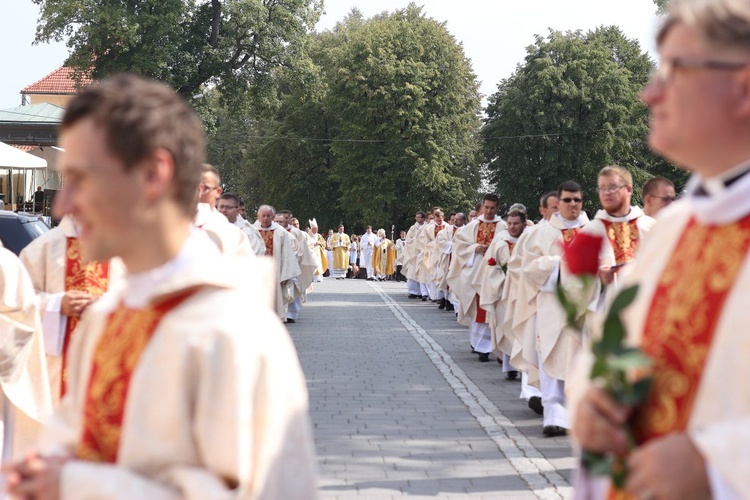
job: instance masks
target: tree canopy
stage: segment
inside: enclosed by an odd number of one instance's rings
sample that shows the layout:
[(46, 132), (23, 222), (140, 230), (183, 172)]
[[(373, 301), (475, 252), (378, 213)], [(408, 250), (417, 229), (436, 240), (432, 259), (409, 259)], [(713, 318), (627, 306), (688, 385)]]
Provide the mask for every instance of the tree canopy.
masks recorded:
[(322, 3), (318, 0), (94, 0), (32, 0), (41, 7), (36, 36), (36, 42), (66, 39), (71, 52), (67, 64), (85, 71), (92, 70), (94, 79), (116, 72), (131, 71), (161, 80), (169, 84), (181, 94), (189, 97), (199, 92), (203, 85), (209, 82), (219, 85), (226, 97), (245, 96), (246, 92), (268, 89), (273, 68), (291, 64), (304, 55), (305, 43), (319, 16)]
[(500, 82), (497, 93), (491, 96), (481, 134), (491, 183), (506, 203), (520, 202), (536, 208), (540, 196), (566, 180), (577, 180), (583, 187), (588, 209), (597, 206), (596, 183), (597, 172), (606, 165), (619, 164), (633, 172), (637, 202), (640, 196), (640, 185), (654, 175), (665, 175), (680, 183), (685, 175), (654, 155), (647, 149), (648, 111), (639, 99), (639, 94), (648, 79), (653, 63), (637, 42), (626, 38), (617, 27), (602, 27), (587, 33), (550, 31), (547, 37), (537, 36), (534, 44), (527, 48), (527, 56), (511, 77)]
[[(413, 3), (407, 8), (365, 19), (356, 9), (334, 29), (314, 36), (308, 48), (312, 64), (305, 72), (281, 70), (275, 75), (279, 82), (278, 107), (272, 115), (261, 117), (252, 124), (253, 145), (244, 160), (247, 170), (246, 193), (261, 186), (259, 197), (276, 206), (304, 207), (298, 218), (316, 217), (322, 226), (346, 221), (351, 225), (405, 226), (415, 211), (433, 204), (465, 208), (474, 201), (479, 184), (480, 149), (478, 142), (480, 103), (476, 79), (460, 44), (448, 33), (445, 25), (425, 16)], [(217, 155), (210, 158), (220, 165)]]

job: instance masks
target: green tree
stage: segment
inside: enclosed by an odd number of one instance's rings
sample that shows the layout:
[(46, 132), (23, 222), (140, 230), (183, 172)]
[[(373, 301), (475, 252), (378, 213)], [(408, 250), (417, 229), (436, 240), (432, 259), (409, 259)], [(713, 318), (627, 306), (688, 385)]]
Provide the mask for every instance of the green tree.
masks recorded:
[(67, 39), (71, 54), (66, 63), (86, 72), (91, 68), (96, 79), (118, 71), (132, 71), (164, 81), (186, 97), (196, 94), (206, 82), (217, 84), (225, 97), (244, 96), (246, 91), (270, 88), (272, 69), (290, 64), (304, 55), (306, 39), (317, 21), (321, 8), (320, 0), (36, 0), (32, 1), (41, 7), (36, 36), (36, 42)]
[(575, 179), (583, 185), (587, 209), (594, 209), (598, 204), (596, 189), (596, 174), (604, 165), (617, 164), (630, 168), (637, 186), (636, 201), (640, 199), (640, 185), (653, 175), (664, 175), (680, 182), (682, 177), (675, 168), (650, 153), (645, 143), (648, 127), (648, 111), (639, 99), (639, 94), (648, 79), (653, 63), (636, 41), (627, 39), (617, 27), (602, 27), (585, 34), (579, 31), (563, 33), (551, 30), (546, 38), (537, 35), (534, 45), (528, 47), (524, 64), (520, 65), (511, 77), (500, 82), (497, 92), (490, 98), (485, 121), (481, 134), (484, 139), (484, 151), (491, 182), (505, 203), (521, 202), (536, 208), (540, 195), (568, 179)]
[(248, 199), (292, 209), (301, 221), (315, 216), (323, 229), (345, 221), (349, 229), (361, 229), (366, 223), (390, 229), (392, 223), (403, 229), (416, 211), (437, 204), (448, 208), (468, 206), (475, 197), (479, 182), (480, 147), (477, 139), (480, 106), (476, 80), (459, 44), (449, 35), (443, 24), (425, 17), (416, 6), (366, 19), (356, 9), (332, 30), (314, 35), (307, 48), (312, 64), (300, 69), (281, 68), (272, 74), (278, 84), (277, 107), (251, 123), (248, 130), (238, 133), (245, 138), (245, 147), (227, 147), (227, 139), (234, 143), (236, 131), (243, 130), (243, 124), (232, 125), (231, 116), (221, 116), (214, 140), (210, 140), (209, 159), (229, 173), (239, 161), (244, 167), (244, 179), (239, 182), (240, 193)]
[(461, 46), (447, 30), (444, 24), (426, 17), (420, 8), (411, 3), (407, 8), (379, 15), (350, 29), (341, 29), (338, 34), (345, 42), (327, 53), (328, 60), (325, 70), (330, 115), (338, 118), (332, 137), (333, 177), (340, 184), (339, 204), (347, 218), (385, 226), (394, 223), (403, 227), (415, 210), (436, 204), (451, 207), (467, 203), (475, 197), (480, 182), (477, 139), (480, 105), (477, 81)]
[(668, 4), (669, 0), (653, 0), (655, 5), (657, 6), (657, 11), (661, 13), (665, 12), (666, 9)]

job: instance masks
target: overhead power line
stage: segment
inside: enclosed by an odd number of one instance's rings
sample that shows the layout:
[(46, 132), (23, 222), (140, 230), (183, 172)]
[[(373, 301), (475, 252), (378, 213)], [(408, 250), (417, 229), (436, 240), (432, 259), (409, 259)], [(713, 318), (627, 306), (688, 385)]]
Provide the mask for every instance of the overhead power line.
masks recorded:
[[(297, 141), (322, 142), (339, 143), (374, 143), (379, 144), (413, 142), (424, 142), (431, 139), (401, 139), (397, 140), (373, 139), (322, 138), (291, 136), (267, 135), (249, 135), (245, 137), (256, 139), (278, 140)], [(476, 139), (481, 141), (492, 140), (523, 139), (526, 138), (548, 138), (566, 136), (590, 134), (604, 132), (613, 132), (618, 130), (618, 128), (602, 128), (592, 130), (552, 133), (530, 134), (510, 136), (492, 136), (488, 137), (478, 136)]]

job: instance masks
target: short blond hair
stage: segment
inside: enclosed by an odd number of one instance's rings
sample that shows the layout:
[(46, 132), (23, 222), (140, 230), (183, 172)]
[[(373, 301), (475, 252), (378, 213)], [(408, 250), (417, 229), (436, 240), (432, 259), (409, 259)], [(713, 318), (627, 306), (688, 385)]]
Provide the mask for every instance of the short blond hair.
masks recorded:
[(710, 43), (727, 47), (736, 47), (750, 50), (750, 3), (745, 0), (672, 0), (667, 9), (667, 15), (657, 34), (657, 45), (661, 46), (667, 34), (676, 24), (681, 23), (701, 33), (705, 40)]
[(632, 175), (626, 168), (616, 165), (611, 165), (603, 168), (599, 171), (598, 177), (611, 176), (616, 176), (620, 177), (623, 182), (628, 186), (633, 186), (633, 182)]

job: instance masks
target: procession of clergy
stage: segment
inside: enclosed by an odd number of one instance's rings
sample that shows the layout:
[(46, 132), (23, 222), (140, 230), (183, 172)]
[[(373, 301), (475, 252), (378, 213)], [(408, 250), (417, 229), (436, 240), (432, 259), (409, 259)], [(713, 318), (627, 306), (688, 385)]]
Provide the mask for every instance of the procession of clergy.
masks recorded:
[(597, 186), (601, 207), (592, 221), (583, 210), (582, 188), (577, 182), (569, 181), (541, 197), (539, 211), (543, 218), (536, 225), (528, 219), (526, 208), (520, 204), (511, 205), (505, 220), (498, 216), (499, 198), (488, 193), (467, 218), (463, 213), (450, 214), (447, 222), (441, 208), (433, 208), (429, 214), (417, 212), (415, 224), (407, 231), (402, 259), (409, 298), (435, 302), (440, 310), (455, 311), (459, 323), (468, 326), (471, 349), (481, 362), (487, 362), (491, 353), (495, 352), (507, 380), (521, 379), (520, 397), (526, 399), (530, 408), (543, 417), (542, 430), (545, 436), (563, 435), (570, 426), (565, 397), (565, 386), (584, 341), (581, 334), (566, 325), (565, 313), (557, 298), (557, 285), (567, 287), (574, 283), (563, 262), (563, 249), (581, 230), (604, 237), (600, 257), (599, 284), (590, 299), (585, 321), (589, 330), (596, 328), (599, 313), (603, 312), (635, 257), (637, 248), (648, 236), (654, 221), (651, 216), (675, 199), (674, 184), (666, 178), (653, 178), (643, 187), (644, 209), (631, 205), (633, 182), (629, 170), (619, 166), (607, 166), (600, 171)]

